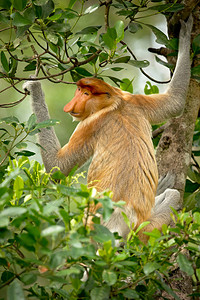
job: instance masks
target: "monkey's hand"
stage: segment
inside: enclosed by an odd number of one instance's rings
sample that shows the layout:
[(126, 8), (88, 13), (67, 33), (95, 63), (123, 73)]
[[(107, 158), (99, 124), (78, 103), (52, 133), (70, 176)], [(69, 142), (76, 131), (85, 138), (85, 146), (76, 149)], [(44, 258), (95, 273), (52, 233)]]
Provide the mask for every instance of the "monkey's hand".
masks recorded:
[(193, 26), (193, 19), (192, 14), (191, 14), (188, 19), (187, 22), (185, 22), (182, 20), (180, 20), (181, 24), (181, 27), (179, 35), (179, 41), (180, 45), (178, 46), (182, 47), (185, 47), (185, 42), (188, 41), (190, 42), (192, 28)]
[(26, 81), (23, 85), (23, 87), (24, 91), (29, 93), (31, 96), (33, 101), (36, 102), (36, 101), (39, 102), (44, 101), (44, 97), (42, 89), (41, 84), (39, 81), (33, 80), (29, 80), (31, 81)]

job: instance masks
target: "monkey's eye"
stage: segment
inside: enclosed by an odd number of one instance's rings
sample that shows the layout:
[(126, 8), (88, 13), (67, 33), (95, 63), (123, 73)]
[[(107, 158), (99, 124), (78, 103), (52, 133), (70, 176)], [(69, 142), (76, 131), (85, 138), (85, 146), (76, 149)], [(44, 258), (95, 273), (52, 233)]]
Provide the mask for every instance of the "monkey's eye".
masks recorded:
[(84, 92), (85, 95), (89, 95), (89, 93), (88, 92)]

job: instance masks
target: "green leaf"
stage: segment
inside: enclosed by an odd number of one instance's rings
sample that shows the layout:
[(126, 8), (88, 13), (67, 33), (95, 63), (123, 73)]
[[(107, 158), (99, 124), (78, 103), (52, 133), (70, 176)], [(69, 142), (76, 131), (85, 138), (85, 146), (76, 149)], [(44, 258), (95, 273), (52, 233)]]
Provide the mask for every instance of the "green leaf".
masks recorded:
[(124, 91), (126, 91), (130, 93), (133, 93), (133, 88), (132, 81), (127, 78), (124, 78), (120, 84), (120, 88)]
[(98, 9), (99, 8), (99, 4), (95, 4), (89, 7), (84, 11), (83, 15), (92, 13)]
[(152, 85), (149, 81), (147, 81), (145, 86), (144, 91), (146, 95), (154, 94), (158, 94), (159, 92), (159, 90), (157, 86), (156, 85)]
[(122, 56), (124, 57), (120, 57), (115, 60), (114, 59), (114, 63), (126, 63), (130, 61), (130, 56)]
[(192, 68), (191, 71), (192, 76), (196, 77), (194, 76), (200, 76), (200, 65), (197, 66)]
[(12, 123), (16, 124), (20, 123), (18, 119), (19, 118), (17, 118), (14, 116), (10, 116), (8, 117), (2, 118), (1, 117), (0, 122), (5, 122), (7, 124), (14, 124)]
[(198, 212), (194, 212), (193, 216), (195, 223), (199, 224), (200, 226), (200, 213)]
[(91, 290), (90, 297), (91, 295), (91, 300), (103, 300), (101, 299), (105, 300), (109, 299), (110, 289), (108, 286), (104, 286), (100, 287), (97, 287)]
[(136, 231), (136, 233), (137, 233), (151, 222), (147, 221), (145, 222), (144, 222), (138, 226), (138, 227)]
[(85, 69), (81, 67), (77, 67), (76, 66), (75, 71), (81, 75), (86, 76), (84, 77), (89, 77), (93, 76), (93, 74), (89, 72)]
[(30, 273), (26, 273), (28, 274), (22, 274), (24, 275), (20, 276), (20, 280), (26, 285), (28, 285), (32, 284), (36, 282), (37, 278), (36, 274)]
[(128, 30), (132, 33), (136, 33), (138, 30), (143, 29), (142, 25), (138, 23), (132, 22), (128, 25)]
[(9, 9), (11, 5), (11, 1), (9, 0), (0, 0), (0, 7), (2, 7), (4, 9), (9, 10)]
[[(9, 271), (4, 271), (1, 276), (1, 277), (2, 282), (7, 282), (7, 281), (15, 276), (15, 274)], [(8, 263), (5, 264), (8, 266)]]
[(48, 127), (53, 126), (60, 123), (61, 122), (55, 119), (48, 119), (50, 120), (46, 120), (36, 124), (35, 129), (45, 128)]
[(24, 295), (23, 290), (20, 283), (18, 279), (16, 279), (8, 286), (7, 295), (7, 300), (25, 300), (25, 296)]
[(137, 60), (138, 61), (134, 60), (129, 60), (131, 61), (127, 62), (135, 67), (139, 68), (143, 68), (148, 67), (150, 63), (146, 60), (141, 61)]
[(154, 262), (147, 262), (149, 263), (145, 264), (143, 269), (146, 276), (147, 275), (148, 275), (158, 269), (160, 266), (158, 263)]
[(87, 27), (76, 33), (77, 34), (89, 34), (97, 32), (101, 27), (102, 26), (91, 26)]
[(174, 3), (171, 4), (170, 2), (169, 4), (165, 4), (161, 5), (151, 6), (151, 8), (149, 9), (153, 10), (157, 10), (157, 11), (165, 13), (166, 12), (176, 12), (181, 10), (185, 7), (184, 4)]
[(36, 65), (37, 65), (36, 61), (32, 61), (32, 62), (26, 65), (24, 69), (24, 71), (34, 71), (36, 69)]
[(9, 207), (5, 209), (0, 213), (1, 218), (2, 217), (7, 217), (5, 216), (11, 217), (15, 217), (19, 215), (21, 215), (25, 213), (26, 213), (27, 209), (22, 207)]
[(11, 14), (11, 16), (13, 20), (13, 25), (21, 27), (22, 26), (31, 25), (31, 21), (23, 16), (18, 12), (13, 12), (15, 13)]
[(0, 220), (0, 228), (5, 227), (7, 227), (9, 224), (9, 219), (6, 217), (1, 217)]
[[(104, 42), (108, 49), (109, 48), (111, 50), (115, 48), (116, 44), (116, 43), (115, 39), (117, 38), (115, 29), (114, 31), (109, 30), (109, 29), (108, 27), (108, 32), (102, 35), (102, 38)], [(113, 33), (115, 30), (115, 34)]]
[(167, 36), (161, 31), (159, 29), (152, 25), (146, 24), (152, 31), (155, 35), (156, 37), (156, 42), (160, 44), (165, 44), (163, 45), (168, 46), (169, 41), (168, 40)]
[(35, 114), (32, 114), (29, 118), (27, 122), (27, 125), (26, 130), (29, 131), (35, 127), (36, 125), (37, 119)]
[(137, 292), (131, 289), (124, 289), (126, 290), (122, 291), (122, 293), (125, 298), (132, 299), (141, 299)]
[(194, 271), (192, 267), (192, 263), (190, 262), (186, 256), (181, 253), (180, 252), (177, 258), (177, 262), (181, 270), (185, 272), (190, 276), (192, 276), (194, 273)]
[(56, 235), (64, 231), (65, 229), (65, 227), (58, 225), (53, 225), (49, 227), (43, 230), (42, 229), (41, 235), (43, 236)]
[(171, 70), (175, 69), (174, 68), (174, 65), (164, 61), (159, 58), (160, 57), (155, 56), (157, 62), (166, 67), (170, 69)]
[(13, 5), (16, 10), (23, 11), (26, 6), (28, 0), (13, 0)]
[(70, 0), (70, 2), (68, 6), (68, 8), (72, 9), (71, 8), (73, 7), (77, 0)]
[(200, 54), (200, 34), (198, 34), (193, 40), (192, 45), (192, 50), (193, 48), (194, 55)]
[(3, 51), (1, 51), (1, 60), (2, 66), (5, 72), (8, 73), (9, 71), (9, 65), (6, 57)]
[(115, 284), (117, 280), (117, 276), (115, 272), (110, 270), (104, 270), (102, 274), (102, 277), (105, 282), (110, 286), (114, 285)]
[(19, 199), (20, 199), (20, 198), (22, 195), (23, 194), (24, 182), (21, 176), (17, 176), (14, 182), (13, 189), (15, 193), (16, 198)]
[(15, 153), (16, 155), (21, 156), (27, 156), (27, 157), (35, 155), (35, 152), (30, 151), (26, 150), (25, 150), (18, 152), (17, 150)]
[(94, 227), (95, 231), (94, 231), (92, 236), (95, 241), (98, 242), (103, 243), (111, 240), (113, 245), (114, 245), (115, 241), (113, 233), (110, 232), (108, 228), (107, 228), (102, 225), (98, 224), (94, 224)]
[(116, 22), (114, 26), (114, 27), (116, 31), (117, 35), (116, 41), (119, 42), (124, 38), (124, 25), (123, 21), (120, 20)]

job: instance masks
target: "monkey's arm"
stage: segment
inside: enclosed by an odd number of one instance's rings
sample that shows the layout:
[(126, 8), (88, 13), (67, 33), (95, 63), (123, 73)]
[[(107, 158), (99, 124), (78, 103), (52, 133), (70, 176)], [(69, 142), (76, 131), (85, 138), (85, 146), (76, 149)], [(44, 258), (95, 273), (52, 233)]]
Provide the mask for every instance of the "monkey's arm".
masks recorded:
[(175, 117), (181, 114), (184, 108), (187, 92), (188, 87), (190, 79), (191, 70), (190, 55), (190, 39), (193, 22), (192, 16), (191, 15), (186, 23), (181, 20), (181, 29), (179, 35), (179, 48), (177, 61), (174, 73), (168, 89), (165, 94), (144, 96), (141, 99), (141, 105), (146, 113), (148, 118), (152, 124), (160, 123), (172, 117)]
[[(73, 167), (77, 165), (80, 166), (92, 155), (92, 138), (89, 144), (88, 139), (90, 138), (88, 133), (86, 139), (83, 138), (84, 130), (77, 130), (72, 136), (68, 144), (66, 144), (62, 149), (56, 135), (53, 127), (48, 128), (42, 128), (38, 134), (39, 142), (43, 149), (41, 151), (43, 161), (47, 172), (50, 172), (51, 169), (56, 166), (60, 168), (62, 172), (66, 175), (70, 172)], [(24, 84), (23, 88), (30, 92), (33, 111), (36, 115), (38, 123), (49, 119), (49, 115), (47, 106), (46, 106), (44, 94), (42, 90), (41, 83), (37, 81), (29, 81)]]

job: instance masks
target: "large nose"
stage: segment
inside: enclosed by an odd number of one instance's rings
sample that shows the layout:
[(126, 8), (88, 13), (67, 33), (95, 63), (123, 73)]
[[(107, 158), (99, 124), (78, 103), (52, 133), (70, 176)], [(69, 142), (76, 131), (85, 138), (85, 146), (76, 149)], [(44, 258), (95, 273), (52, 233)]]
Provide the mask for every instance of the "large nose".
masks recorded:
[(75, 106), (76, 102), (75, 96), (69, 103), (64, 106), (64, 112), (68, 112), (66, 113), (72, 112)]

